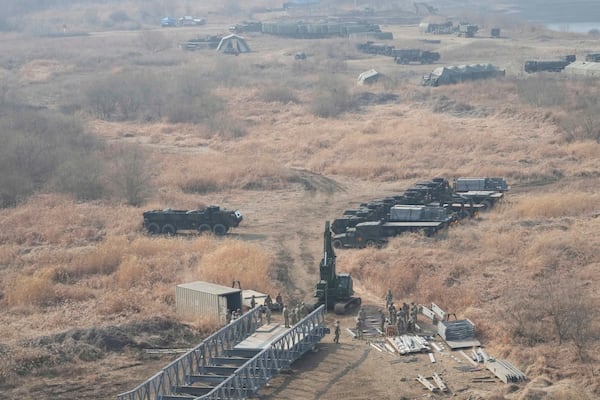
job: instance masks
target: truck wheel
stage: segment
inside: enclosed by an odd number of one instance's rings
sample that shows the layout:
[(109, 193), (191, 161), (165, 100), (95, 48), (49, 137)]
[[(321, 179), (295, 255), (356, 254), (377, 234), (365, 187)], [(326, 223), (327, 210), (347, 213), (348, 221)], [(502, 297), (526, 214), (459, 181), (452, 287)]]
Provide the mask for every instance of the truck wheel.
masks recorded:
[(492, 208), (492, 202), (489, 200), (483, 200), (482, 203), (484, 206), (483, 210), (487, 210), (486, 211)]
[(147, 226), (147, 230), (149, 234), (154, 235), (160, 233), (160, 229), (159, 225), (155, 223), (152, 223)]
[(176, 232), (176, 227), (171, 224), (167, 224), (163, 226), (161, 230), (162, 233), (168, 235), (174, 235)]
[(226, 234), (227, 230), (227, 229), (224, 225), (220, 224), (216, 224), (213, 228), (213, 230), (214, 234), (218, 236), (222, 236)]
[(339, 249), (343, 247), (343, 244), (341, 240), (337, 239), (332, 242), (332, 246), (337, 249)]
[(373, 240), (367, 240), (366, 242), (366, 246), (367, 248), (371, 248), (376, 247), (376, 242)]
[(211, 232), (212, 230), (210, 226), (211, 225), (206, 224), (202, 224), (197, 228), (198, 232), (202, 234), (204, 233)]

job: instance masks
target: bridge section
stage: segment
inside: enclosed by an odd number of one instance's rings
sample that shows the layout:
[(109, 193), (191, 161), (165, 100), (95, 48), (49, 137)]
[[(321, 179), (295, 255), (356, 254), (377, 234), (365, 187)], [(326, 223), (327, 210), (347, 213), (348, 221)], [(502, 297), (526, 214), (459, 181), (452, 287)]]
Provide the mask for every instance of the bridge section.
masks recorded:
[(131, 391), (118, 395), (118, 400), (176, 400), (207, 399), (211, 400), (236, 399), (244, 399), (253, 395), (276, 374), (283, 369), (289, 368), (292, 363), (316, 345), (328, 331), (325, 325), (325, 307), (321, 306), (290, 328), (283, 328), (276, 324), (262, 326), (259, 307), (252, 310), (230, 324), (222, 328), (199, 345), (174, 361), (158, 373)]

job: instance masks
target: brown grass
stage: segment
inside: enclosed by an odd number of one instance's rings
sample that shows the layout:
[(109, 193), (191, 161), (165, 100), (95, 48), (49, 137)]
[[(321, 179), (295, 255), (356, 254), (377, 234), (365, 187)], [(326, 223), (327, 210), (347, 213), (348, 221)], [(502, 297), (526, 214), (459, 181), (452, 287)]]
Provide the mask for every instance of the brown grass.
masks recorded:
[(518, 204), (514, 207), (514, 211), (518, 217), (526, 219), (548, 218), (571, 217), (589, 215), (597, 211), (600, 198), (597, 194), (585, 193), (562, 193), (558, 194), (547, 194), (539, 196), (531, 196), (526, 199), (521, 199)]
[[(525, 290), (543, 276), (560, 273), (591, 288), (597, 287), (599, 258), (597, 233), (599, 228), (597, 187), (600, 144), (592, 140), (567, 141), (558, 122), (575, 108), (577, 98), (592, 98), (600, 88), (597, 82), (552, 81), (552, 88), (564, 91), (562, 102), (532, 104), (519, 90), (520, 80), (481, 81), (440, 88), (420, 88), (416, 84), (425, 67), (382, 66), (394, 84), (358, 89), (349, 86), (349, 96), (361, 91), (398, 94), (400, 102), (365, 106), (358, 111), (331, 118), (317, 118), (311, 110), (323, 73), (335, 71), (347, 83), (374, 61), (368, 57), (357, 57), (349, 42), (323, 41), (303, 64), (294, 63), (289, 54), (315, 42), (255, 39), (256, 53), (228, 59), (214, 53), (184, 53), (173, 47), (153, 56), (132, 36), (112, 34), (54, 40), (2, 41), (7, 47), (0, 63), (41, 84), (23, 87), (22, 99), (36, 99), (34, 106), (60, 107), (75, 83), (94, 78), (97, 72), (145, 68), (157, 74), (193, 71), (215, 82), (214, 94), (226, 100), (230, 121), (217, 118), (204, 124), (172, 124), (164, 121), (116, 123), (85, 117), (89, 131), (110, 141), (140, 146), (152, 153), (153, 195), (143, 208), (124, 206), (115, 201), (81, 202), (57, 194), (38, 194), (14, 208), (0, 210), (0, 334), (8, 344), (75, 327), (92, 327), (161, 315), (174, 316), (174, 287), (184, 281), (205, 280), (227, 285), (239, 279), (244, 287), (271, 293), (289, 284), (297, 295), (313, 290), (315, 261), (320, 255), (322, 219), (337, 215), (350, 203), (401, 191), (416, 181), (438, 176), (490, 175), (505, 176), (514, 187), (503, 204), (476, 219), (463, 222), (436, 239), (409, 234), (392, 240), (386, 249), (338, 252), (338, 270), (349, 272), (370, 297), (381, 298), (390, 287), (398, 301), (433, 302), (475, 322), (479, 333), (496, 353), (555, 381), (580, 372), (580, 383), (598, 391), (598, 379), (575, 358), (571, 344), (557, 350), (553, 343), (524, 347), (507, 334), (505, 309), (519, 282)], [(140, 213), (147, 208), (196, 208), (212, 203), (252, 210), (237, 240), (198, 236), (168, 238), (143, 236)], [(470, 41), (444, 37), (449, 47), (443, 63), (461, 63), (479, 57), (506, 62), (509, 73), (518, 74), (524, 57), (554, 51), (556, 45), (543, 40), (515, 49), (514, 41)], [(299, 187), (295, 168), (332, 177), (349, 191), (307, 193)], [(442, 96), (485, 113), (431, 112)], [(172, 30), (164, 33), (174, 43), (189, 39), (189, 30)], [(183, 316), (200, 329), (213, 329), (212, 322)], [(291, 282), (276, 282), (277, 270), (284, 264)], [(582, 52), (593, 44), (581, 38), (569, 43)], [(562, 386), (554, 396), (567, 396), (580, 391)], [(113, 7), (106, 4), (97, 14), (104, 21)], [(526, 34), (531, 37), (547, 33), (536, 28)], [(539, 85), (530, 82), (529, 91), (539, 95)], [(38, 354), (14, 358), (36, 361)], [(209, 124), (224, 124), (224, 133)], [(231, 19), (216, 15), (225, 25)], [(589, 348), (597, 353), (597, 340)], [(121, 9), (133, 15), (134, 7)], [(264, 87), (277, 89), (261, 94)], [(592, 289), (592, 301), (600, 301)]]

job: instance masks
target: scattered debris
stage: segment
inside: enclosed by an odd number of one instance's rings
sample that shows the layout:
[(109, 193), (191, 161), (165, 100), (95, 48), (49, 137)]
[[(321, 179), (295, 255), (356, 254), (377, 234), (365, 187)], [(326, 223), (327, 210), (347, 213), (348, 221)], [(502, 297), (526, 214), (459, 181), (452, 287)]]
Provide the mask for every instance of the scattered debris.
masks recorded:
[(487, 369), (491, 371), (497, 377), (505, 383), (510, 383), (523, 382), (528, 380), (527, 376), (517, 368), (507, 361), (503, 360), (498, 360), (490, 358), (483, 362)]
[(416, 335), (403, 335), (394, 337), (388, 339), (392, 345), (397, 350), (399, 354), (403, 355), (412, 353), (429, 352), (430, 350), (429, 344), (426, 339)]
[(417, 381), (418, 381), (424, 385), (427, 389), (433, 392), (435, 392), (439, 389), (438, 388), (428, 381), (424, 376), (420, 375), (417, 376)]

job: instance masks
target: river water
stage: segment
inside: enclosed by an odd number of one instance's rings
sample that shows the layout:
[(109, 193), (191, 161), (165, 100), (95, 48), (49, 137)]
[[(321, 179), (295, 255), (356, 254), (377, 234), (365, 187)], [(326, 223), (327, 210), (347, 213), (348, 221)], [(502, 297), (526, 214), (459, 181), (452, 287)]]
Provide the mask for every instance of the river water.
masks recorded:
[(593, 30), (596, 30), (600, 32), (600, 22), (565, 22), (561, 23), (548, 23), (544, 24), (547, 28), (551, 30), (563, 32), (584, 33), (588, 33)]

